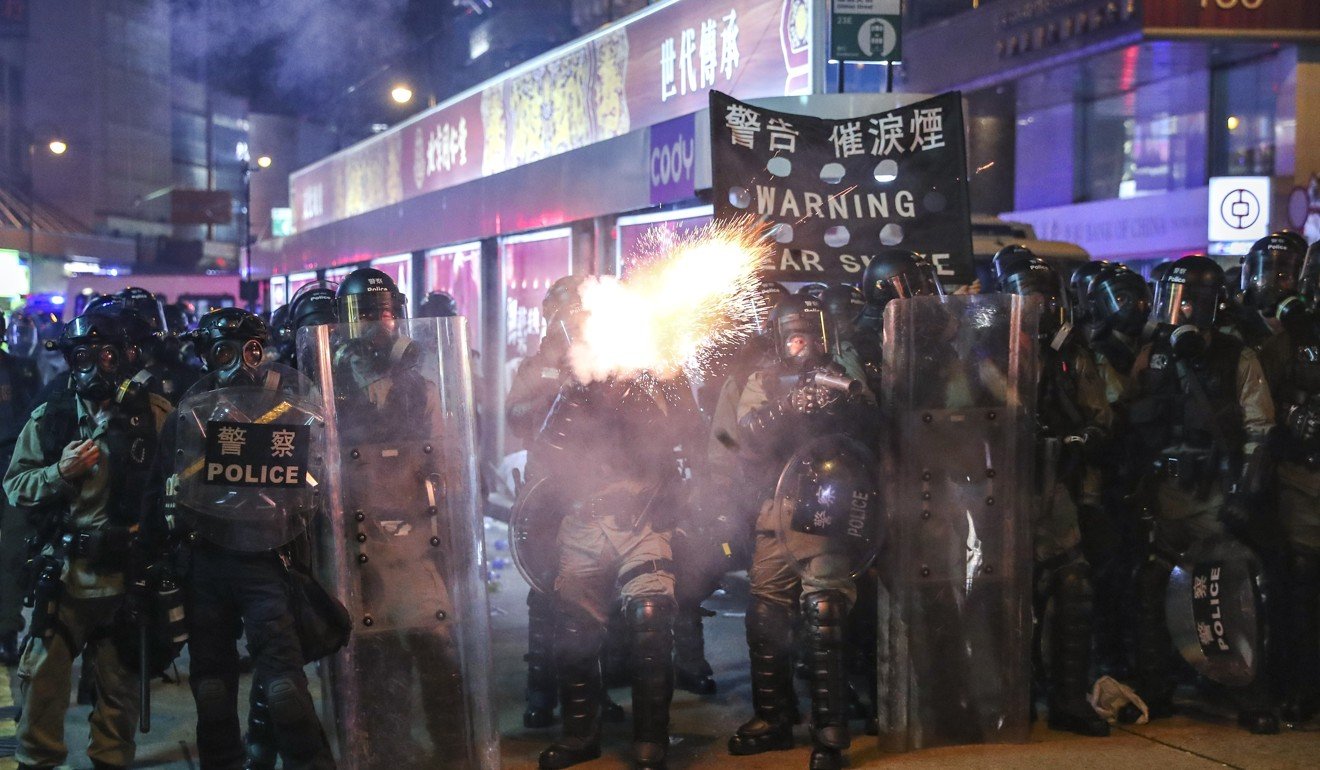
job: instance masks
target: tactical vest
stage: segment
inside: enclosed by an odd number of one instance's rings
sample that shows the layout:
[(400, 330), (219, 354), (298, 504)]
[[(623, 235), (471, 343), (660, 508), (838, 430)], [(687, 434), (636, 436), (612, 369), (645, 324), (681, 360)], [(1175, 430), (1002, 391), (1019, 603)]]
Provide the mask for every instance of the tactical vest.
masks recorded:
[(1080, 434), (1087, 426), (1087, 422), (1078, 403), (1078, 385), (1074, 362), (1078, 350), (1070, 343), (1061, 352), (1047, 346), (1042, 349), (1042, 375), (1039, 389), (1038, 416), (1042, 437), (1062, 437)]
[(1092, 349), (1124, 377), (1129, 375), (1135, 362), (1136, 352), (1124, 341), (1111, 334), (1092, 342)]
[[(1213, 331), (1207, 351), (1196, 361), (1180, 364), (1174, 355), (1169, 341), (1162, 338), (1153, 343), (1149, 366), (1138, 374), (1137, 384), (1140, 395), (1130, 408), (1130, 422), (1148, 450), (1158, 451), (1175, 445), (1234, 453), (1240, 450), (1246, 438), (1243, 426), (1243, 413), (1238, 397), (1237, 371), (1245, 345), (1235, 337)], [(1180, 368), (1199, 383), (1204, 398), (1197, 395), (1191, 382), (1184, 384), (1179, 375)], [(1227, 446), (1219, 446), (1220, 437)]]
[[(141, 495), (149, 483), (158, 437), (155, 421), (149, 404), (127, 411), (122, 408), (116, 408), (102, 440), (106, 443), (109, 459), (109, 481), (106, 511), (113, 526), (131, 526), (138, 523), (142, 514)], [(79, 437), (77, 397), (71, 390), (63, 390), (50, 395), (38, 429), (38, 438), (45, 465), (58, 463), (65, 446)], [(59, 506), (67, 508), (67, 503), (59, 502)]]

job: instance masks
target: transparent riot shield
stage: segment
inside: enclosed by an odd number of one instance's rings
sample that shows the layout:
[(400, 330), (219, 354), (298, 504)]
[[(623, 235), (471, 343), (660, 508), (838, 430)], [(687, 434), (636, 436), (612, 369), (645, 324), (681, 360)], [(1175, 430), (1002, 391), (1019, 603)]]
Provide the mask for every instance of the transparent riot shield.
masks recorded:
[(491, 660), (468, 341), (462, 317), (309, 327), (300, 331), (298, 360), (313, 381), (326, 416), (325, 520), (317, 539), (318, 568), (330, 588), (348, 608), (355, 625), (348, 646), (323, 667), (327, 723), (332, 726), (340, 768), (494, 768), (500, 764), (489, 688)]
[(179, 403), (174, 474), (170, 480), (179, 512), (202, 538), (225, 548), (245, 552), (265, 551), (282, 546), (300, 534), (317, 508), (324, 455), (323, 419), (320, 403), (308, 397), (309, 383), (302, 373), (277, 363), (262, 364), (250, 385), (222, 387), (214, 373), (200, 380)]
[(1033, 496), (1033, 432), (1038, 370), (1036, 347), (1037, 307), (1014, 295), (921, 297), (891, 302), (885, 313), (882, 407), (886, 416), (881, 479), (890, 534), (880, 560), (879, 724), (882, 744), (891, 752), (957, 744), (1026, 741), (1029, 735), (1031, 524)]
[(778, 480), (775, 498), (776, 536), (801, 575), (814, 581), (830, 582), (855, 578), (873, 561), (883, 529), (877, 476), (878, 466), (873, 453), (858, 441), (836, 434), (816, 438), (798, 449), (788, 461)]
[(1242, 543), (1226, 536), (1196, 542), (1182, 557), (1171, 573), (1166, 592), (1166, 623), (1174, 644), (1183, 658), (1202, 675), (1221, 684), (1239, 687), (1252, 684), (1260, 668), (1264, 638), (1261, 607), (1262, 595), (1260, 583), (1262, 568), (1258, 557)]

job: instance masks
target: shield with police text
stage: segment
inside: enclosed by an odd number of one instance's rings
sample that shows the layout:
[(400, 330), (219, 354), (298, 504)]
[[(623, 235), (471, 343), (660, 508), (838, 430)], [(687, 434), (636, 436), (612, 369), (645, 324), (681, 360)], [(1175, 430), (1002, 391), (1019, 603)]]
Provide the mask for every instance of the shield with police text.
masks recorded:
[(1029, 733), (1031, 610), (1030, 606), (1033, 432), (1038, 372), (1036, 341), (1039, 304), (1015, 295), (973, 295), (895, 300), (886, 307), (884, 331), (882, 481), (890, 532), (881, 560), (879, 724), (883, 743), (894, 751), (958, 744), (1025, 741)]
[(172, 487), (179, 511), (199, 536), (224, 548), (246, 552), (266, 551), (286, 544), (303, 531), (318, 507), (324, 457), (323, 415), (319, 404), (307, 398), (307, 379), (296, 370), (274, 363), (262, 365), (250, 383), (223, 387), (214, 373), (204, 378), (187, 391), (178, 408), (174, 474), (166, 483)]
[(500, 766), (490, 695), (490, 643), (469, 353), (465, 319), (454, 317), (318, 326), (300, 329), (298, 362), (310, 376), (326, 416), (325, 518), (316, 545), (321, 577), (349, 610), (355, 628), (347, 646), (323, 667), (324, 692), (341, 768), (492, 768)]
[(877, 475), (878, 466), (873, 453), (858, 441), (839, 434), (818, 437), (798, 449), (788, 461), (780, 475), (776, 490), (776, 535), (799, 572), (816, 580), (831, 581), (856, 577), (873, 559), (883, 531)]
[(1181, 656), (1197, 671), (1209, 679), (1228, 686), (1241, 687), (1252, 683), (1260, 669), (1264, 637), (1262, 623), (1260, 582), (1262, 570), (1258, 557), (1241, 543), (1226, 536), (1199, 541), (1191, 546), (1171, 572), (1166, 591), (1166, 622), (1172, 639)]

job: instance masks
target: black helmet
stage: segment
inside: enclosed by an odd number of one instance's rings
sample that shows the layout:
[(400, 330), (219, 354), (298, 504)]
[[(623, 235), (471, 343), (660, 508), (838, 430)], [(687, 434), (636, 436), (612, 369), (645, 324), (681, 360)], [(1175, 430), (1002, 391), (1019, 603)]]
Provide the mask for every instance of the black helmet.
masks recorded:
[(1258, 240), (1243, 259), (1241, 266), (1240, 287), (1243, 303), (1253, 308), (1266, 317), (1276, 316), (1279, 305), (1286, 299), (1299, 293), (1300, 278), (1306, 255), (1305, 246), (1298, 247), (1296, 234), (1284, 231)]
[(154, 349), (155, 344), (164, 338), (159, 319), (152, 315), (144, 313), (145, 304), (139, 300), (130, 300), (120, 295), (102, 295), (95, 298), (85, 308), (84, 313), (100, 313), (114, 316), (118, 319), (124, 333), (129, 341), (142, 348), (149, 350)]
[(1116, 330), (1134, 339), (1140, 334), (1149, 318), (1152, 306), (1152, 297), (1149, 285), (1140, 275), (1121, 265), (1109, 265), (1098, 273), (1089, 284), (1088, 293), (1090, 318), (1104, 330)]
[(835, 337), (841, 339), (852, 334), (856, 320), (867, 303), (859, 289), (849, 284), (837, 284), (826, 288), (818, 298)]
[(1089, 293), (1098, 277), (1106, 268), (1113, 264), (1105, 260), (1095, 260), (1086, 262), (1078, 266), (1073, 272), (1069, 280), (1069, 292), (1071, 301), (1078, 314), (1089, 314), (1091, 308)]
[(189, 333), (189, 337), (195, 342), (206, 372), (216, 373), (221, 385), (237, 384), (246, 378), (250, 381), (252, 372), (263, 363), (265, 349), (270, 342), (269, 326), (257, 315), (237, 307), (225, 307), (212, 310), (202, 317), (196, 330)]
[(452, 295), (443, 291), (431, 291), (420, 305), (416, 315), (425, 318), (437, 318), (454, 317), (459, 315), (457, 303)]
[(368, 324), (380, 321), (389, 321), (380, 327), (389, 337), (393, 337), (396, 322), (406, 318), (406, 300), (390, 276), (379, 270), (367, 267), (358, 269), (349, 274), (339, 286), (336, 295), (338, 320), (348, 325), (348, 337), (356, 339), (368, 334)]
[(764, 334), (769, 332), (769, 319), (771, 313), (782, 298), (789, 295), (787, 288), (775, 281), (761, 280), (754, 291), (753, 303), (756, 320), (757, 333)]
[(337, 311), (338, 307), (336, 298), (338, 286), (330, 281), (317, 281), (300, 287), (290, 300), (287, 306), (289, 310), (287, 320), (290, 336), (295, 337), (298, 330), (306, 326), (333, 324), (338, 321)]
[(547, 290), (542, 302), (542, 320), (548, 324), (552, 322), (563, 312), (572, 312), (580, 307), (580, 290), (587, 277), (580, 275), (568, 275), (557, 279)]
[(94, 401), (101, 401), (111, 398), (124, 382), (128, 381), (140, 368), (140, 352), (127, 336), (120, 315), (102, 311), (89, 311), (77, 317), (63, 328), (57, 343), (52, 343), (47, 347), (57, 347), (63, 354), (69, 366), (75, 390), (79, 395)]
[(823, 361), (829, 349), (829, 340), (823, 308), (818, 300), (799, 294), (783, 296), (770, 313), (768, 323), (773, 333), (777, 354), (782, 362), (794, 364), (804, 369)]
[(9, 325), (5, 333), (5, 341), (11, 354), (23, 358), (34, 358), (40, 345), (39, 330), (37, 322), (30, 314), (23, 312), (14, 312), (11, 316)]
[(183, 303), (174, 303), (164, 306), (164, 314), (166, 325), (166, 331), (171, 335), (180, 335), (190, 330), (196, 321), (191, 316)]
[(153, 293), (141, 287), (128, 287), (113, 296), (122, 300), (126, 308), (140, 316), (148, 325), (153, 332), (163, 335), (168, 330), (168, 325), (163, 302)]
[(1174, 261), (1160, 281), (1153, 312), (1153, 320), (1161, 324), (1176, 326), (1191, 325), (1203, 330), (1213, 329), (1221, 304), (1227, 300), (1224, 270), (1214, 259), (1204, 255), (1189, 255)]
[(1043, 304), (1040, 332), (1045, 335), (1053, 335), (1071, 320), (1071, 309), (1068, 296), (1058, 273), (1049, 263), (1035, 256), (1026, 247), (1014, 246), (1002, 250), (994, 256), (994, 262), (999, 289), (1002, 293), (1041, 297)]
[(822, 295), (828, 288), (827, 284), (819, 282), (806, 283), (798, 289), (797, 293), (809, 297), (820, 299)]
[(883, 252), (875, 256), (867, 266), (863, 277), (861, 289), (865, 303), (881, 308), (891, 300), (920, 296), (942, 296), (944, 291), (933, 265), (923, 256), (911, 251), (895, 249)]

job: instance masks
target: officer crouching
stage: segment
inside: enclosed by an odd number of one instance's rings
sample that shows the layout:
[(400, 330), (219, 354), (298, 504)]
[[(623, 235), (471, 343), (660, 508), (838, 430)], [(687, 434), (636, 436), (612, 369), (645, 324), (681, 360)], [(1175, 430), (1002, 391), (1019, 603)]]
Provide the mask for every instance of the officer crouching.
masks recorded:
[(70, 366), (70, 389), (59, 389), (35, 409), (19, 437), (3, 486), (11, 505), (31, 507), (36, 532), (31, 563), (33, 620), (19, 665), (21, 716), (17, 729), (17, 756), (20, 768), (52, 768), (65, 762), (68, 752), (63, 737), (74, 659), (80, 654), (92, 657), (97, 699), (90, 718), (91, 739), (88, 754), (97, 770), (125, 767), (132, 763), (140, 701), (135, 672), (121, 660), (112, 629), (125, 623), (125, 589), (139, 565), (127, 557), (132, 530), (136, 528), (160, 429), (170, 409), (167, 400), (149, 393), (132, 379), (142, 367), (141, 351), (128, 341), (121, 319), (111, 313), (89, 313), (68, 324), (56, 345)]

